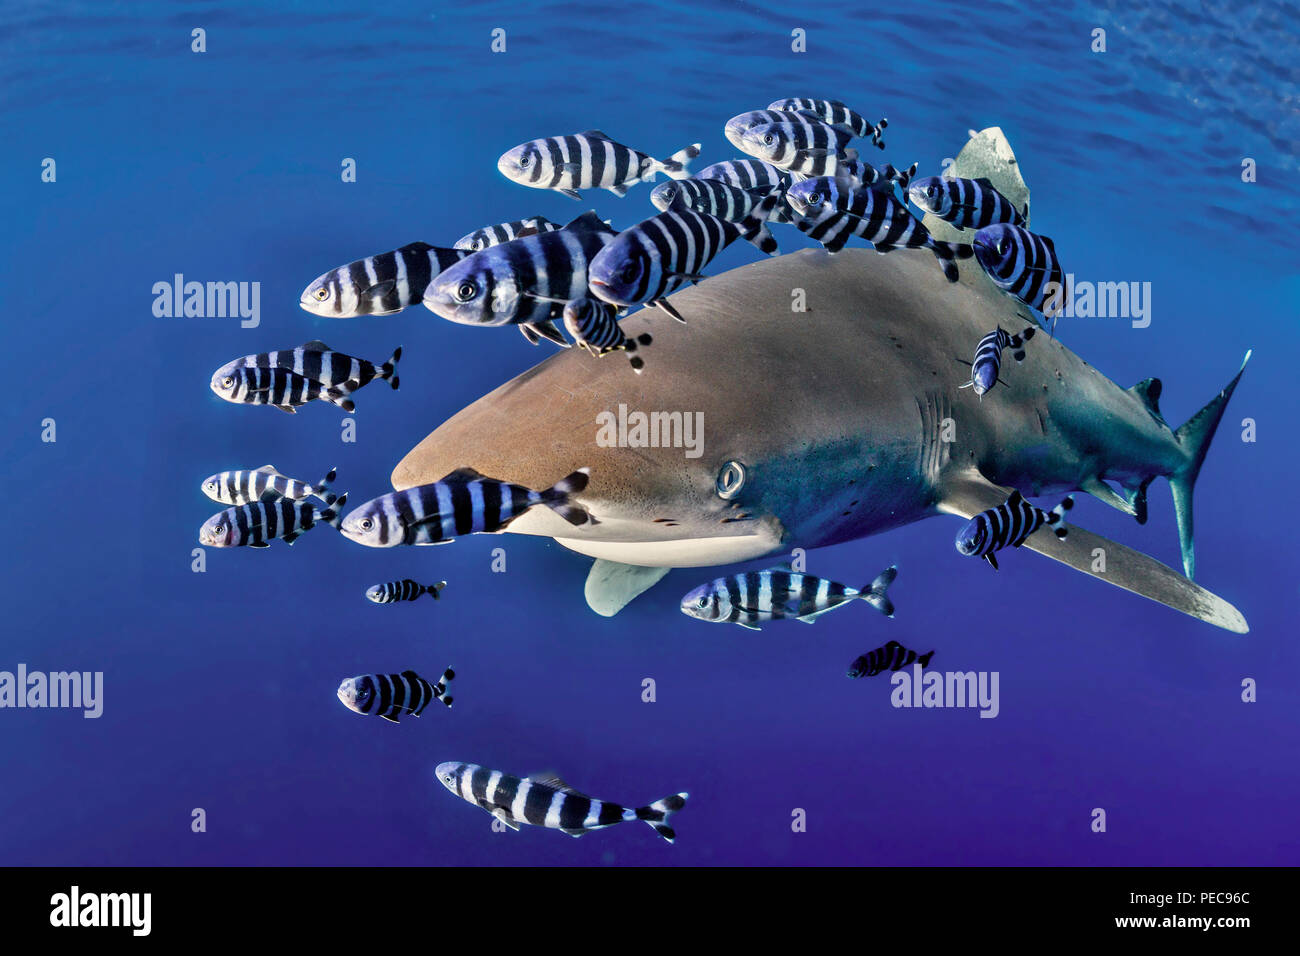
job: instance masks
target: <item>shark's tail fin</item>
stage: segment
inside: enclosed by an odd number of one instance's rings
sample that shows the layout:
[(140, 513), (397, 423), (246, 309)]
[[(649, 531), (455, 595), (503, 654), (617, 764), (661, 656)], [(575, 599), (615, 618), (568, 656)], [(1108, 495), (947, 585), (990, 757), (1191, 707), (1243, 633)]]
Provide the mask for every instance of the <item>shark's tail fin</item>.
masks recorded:
[(1187, 452), (1187, 462), (1169, 478), (1175, 507), (1184, 569), (1187, 578), (1194, 578), (1195, 566), (1193, 527), (1193, 489), (1209, 447), (1229, 401), (1252, 354), (1248, 351), (1236, 376), (1205, 406), (1174, 433), (1177, 440)]
[(892, 618), (895, 611), (894, 606), (887, 596), (887, 589), (897, 576), (898, 566), (894, 565), (884, 570), (867, 586), (860, 591), (858, 596), (886, 616)]

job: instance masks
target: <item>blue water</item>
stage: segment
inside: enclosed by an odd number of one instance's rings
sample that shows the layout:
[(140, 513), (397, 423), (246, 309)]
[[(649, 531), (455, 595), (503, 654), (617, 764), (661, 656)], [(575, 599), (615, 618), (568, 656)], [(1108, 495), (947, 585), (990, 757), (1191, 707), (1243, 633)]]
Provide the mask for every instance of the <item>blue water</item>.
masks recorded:
[[(5, 333), (3, 669), (104, 671), (103, 717), (66, 710), (0, 710), (0, 864), (1283, 864), (1300, 860), (1295, 534), (1297, 280), (1297, 5), (1109, 4), (1027, 9), (1009, 4), (634, 4), (279, 4), (274, 12), (219, 4), (5, 4), (0, 10)], [(207, 553), (206, 573), (189, 570), (199, 524), (215, 509), (197, 486), (212, 471), (268, 463), (309, 480), (334, 464), (357, 502), (386, 491), (391, 468), (420, 438), (465, 405), (550, 354), (514, 333), (452, 326), (419, 307), (393, 316), (330, 322), (297, 308), (301, 288), (331, 266), (418, 239), (446, 245), (475, 226), (537, 213), (564, 222), (584, 206), (502, 180), (495, 157), (526, 138), (596, 127), (659, 156), (702, 139), (701, 165), (735, 155), (720, 133), (725, 118), (789, 94), (837, 97), (889, 122), (887, 159), (935, 174), (975, 127), (1002, 126), (1033, 192), (1033, 221), (1079, 278), (1152, 282), (1152, 325), (1082, 318), (1061, 329), (1065, 343), (1122, 386), (1158, 374), (1166, 419), (1181, 423), (1232, 377), (1247, 347), (1256, 350), (1197, 485), (1198, 580), (1243, 610), (1252, 632), (1233, 636), (1024, 552), (996, 574), (954, 552), (949, 518), (809, 554), (809, 570), (856, 585), (896, 560), (898, 620), (888, 624), (861, 606), (756, 633), (686, 620), (676, 602), (710, 572), (679, 570), (613, 620), (596, 617), (581, 599), (588, 560), (533, 536), (469, 537), (442, 549), (372, 552), (319, 528), (292, 547)], [(598, 797), (636, 803), (688, 788), (675, 847), (632, 825), (576, 840), (542, 829), (496, 834), (487, 815), (443, 791), (431, 771), (442, 760), (468, 760), (520, 774), (551, 770)], [(340, 441), (340, 412), (321, 403), (289, 416), (219, 402), (206, 383), (225, 360), (314, 338), (376, 361), (403, 344), (402, 389), (361, 392), (355, 444)], [(1001, 714), (891, 708), (885, 678), (846, 680), (847, 662), (890, 637), (937, 653), (942, 669), (1000, 672)], [(457, 707), (392, 726), (345, 711), (333, 694), (343, 676), (412, 667), (431, 675), (450, 663), (460, 672)], [(262, 322), (153, 317), (151, 287), (179, 272), (191, 279), (261, 282)], [(1156, 483), (1145, 528), (1089, 498), (1075, 509), (1075, 522), (1177, 564), (1177, 539), (1166, 485)], [(442, 601), (381, 609), (361, 597), (368, 584), (406, 576), (451, 581)], [(589, 204), (624, 227), (652, 213), (645, 185), (622, 200), (592, 192)], [(741, 242), (712, 264), (715, 273), (758, 258)], [(792, 228), (778, 229), (783, 251), (808, 245)], [(507, 52), (489, 52), (491, 28), (507, 29)], [(808, 53), (791, 53), (791, 29), (807, 30)], [(358, 182), (340, 182), (342, 158), (356, 158)], [(491, 573), (490, 550), (504, 546), (508, 571)], [(190, 52), (192, 28), (207, 30), (207, 53)], [(1258, 681), (1258, 703), (1240, 701), (1242, 679)], [(1093, 28), (1107, 30), (1107, 53), (1090, 52)], [(44, 157), (57, 160), (57, 182), (40, 182)], [(1258, 182), (1241, 182), (1244, 157), (1257, 162)], [(644, 677), (656, 680), (657, 702), (641, 702)], [(1107, 832), (1089, 829), (1096, 807), (1107, 810)], [(40, 441), (44, 418), (56, 420), (57, 442)], [(1256, 421), (1258, 441), (1242, 442), (1242, 419)], [(191, 832), (193, 809), (206, 811), (207, 832)]]

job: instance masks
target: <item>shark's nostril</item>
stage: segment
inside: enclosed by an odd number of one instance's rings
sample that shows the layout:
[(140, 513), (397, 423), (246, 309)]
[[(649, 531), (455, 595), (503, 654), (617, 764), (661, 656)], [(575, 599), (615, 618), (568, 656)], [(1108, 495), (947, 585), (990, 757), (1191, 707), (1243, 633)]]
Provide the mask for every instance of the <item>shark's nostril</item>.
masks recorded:
[(747, 474), (745, 466), (738, 461), (730, 460), (723, 465), (716, 480), (716, 490), (718, 495), (726, 501), (735, 498), (743, 488)]

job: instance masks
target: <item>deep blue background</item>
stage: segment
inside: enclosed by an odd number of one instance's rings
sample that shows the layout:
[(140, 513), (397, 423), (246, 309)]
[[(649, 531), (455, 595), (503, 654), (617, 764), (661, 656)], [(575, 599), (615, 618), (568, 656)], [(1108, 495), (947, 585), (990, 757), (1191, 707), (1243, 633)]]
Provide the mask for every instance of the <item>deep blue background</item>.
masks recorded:
[[(0, 710), (0, 863), (496, 864), (500, 863), (1277, 864), (1300, 860), (1295, 532), (1297, 271), (1295, 4), (1194, 13), (1179, 4), (1084, 6), (1029, 13), (1007, 4), (713, 4), (398, 4), (279, 4), (275, 13), (221, 4), (5, 4), (0, 19), (5, 335), (3, 646), (0, 668), (104, 670), (105, 712), (97, 721), (71, 711)], [(391, 467), (437, 423), (550, 353), (513, 332), (454, 327), (418, 307), (394, 316), (327, 322), (297, 308), (299, 291), (327, 267), (418, 239), (446, 245), (475, 226), (536, 213), (564, 222), (584, 206), (502, 180), (494, 160), (521, 140), (596, 126), (659, 157), (702, 139), (701, 165), (735, 155), (720, 133), (725, 118), (786, 95), (833, 96), (890, 121), (887, 158), (934, 174), (974, 128), (1003, 127), (1033, 191), (1033, 221), (1079, 278), (1153, 282), (1153, 324), (1078, 318), (1060, 329), (1065, 342), (1121, 385), (1160, 375), (1168, 421), (1181, 423), (1229, 380), (1248, 346), (1256, 352), (1198, 482), (1198, 579), (1243, 609), (1252, 633), (1230, 635), (1031, 555), (1016, 553), (997, 576), (953, 551), (954, 522), (939, 519), (810, 555), (809, 570), (856, 585), (899, 560), (894, 623), (852, 606), (807, 627), (775, 624), (758, 633), (691, 622), (677, 612), (679, 596), (711, 573), (681, 570), (611, 621), (592, 615), (581, 598), (588, 560), (537, 537), (474, 537), (442, 549), (372, 552), (321, 528), (291, 548), (209, 554), (205, 575), (188, 570), (199, 524), (215, 509), (197, 489), (209, 472), (268, 463), (309, 480), (335, 464), (356, 501), (387, 491)], [(632, 803), (691, 789), (672, 848), (639, 826), (573, 840), (553, 832), (492, 833), (490, 817), (445, 793), (431, 772), (444, 759), (467, 759), (520, 774), (553, 769), (596, 796)], [(316, 338), (376, 361), (403, 344), (402, 391), (373, 387), (359, 395), (357, 444), (340, 443), (339, 411), (319, 403), (293, 417), (220, 403), (206, 387), (213, 368), (233, 357)], [(891, 709), (885, 681), (847, 681), (848, 661), (891, 637), (936, 654), (936, 666), (1001, 672), (1002, 715)], [(333, 696), (340, 678), (372, 670), (436, 672), (450, 662), (460, 673), (457, 708), (393, 726), (349, 714)], [(263, 325), (246, 331), (231, 319), (154, 319), (150, 287), (178, 272), (192, 279), (261, 281)], [(1073, 520), (1176, 565), (1177, 541), (1166, 485), (1157, 482), (1145, 528), (1084, 496)], [(442, 602), (383, 608), (363, 600), (367, 584), (406, 576), (451, 582)], [(590, 204), (623, 227), (651, 213), (646, 185), (622, 200), (591, 192)], [(712, 265), (714, 273), (757, 258), (742, 242)], [(1259, 680), (1259, 703), (1239, 702), (1242, 678)], [(508, 53), (489, 53), (489, 30), (507, 29)], [(1092, 807), (1109, 811), (1108, 833), (1089, 832)], [(508, 573), (489, 572), (490, 550), (507, 548)], [(341, 158), (357, 159), (359, 182), (340, 183)], [(191, 28), (206, 28), (208, 53), (190, 53)], [(1240, 182), (1242, 157), (1258, 161), (1259, 183)], [(808, 30), (808, 53), (789, 51), (793, 27)], [(58, 183), (40, 183), (40, 161), (57, 159)], [(1108, 30), (1108, 53), (1089, 51), (1095, 26)], [(57, 419), (57, 444), (38, 440), (44, 417)], [(193, 807), (207, 809), (208, 832), (190, 833)], [(1258, 443), (1240, 441), (1242, 418), (1258, 421)], [(640, 702), (645, 676), (658, 681), (658, 703)], [(808, 833), (791, 833), (792, 809), (807, 810)], [(784, 227), (782, 249), (806, 245)]]

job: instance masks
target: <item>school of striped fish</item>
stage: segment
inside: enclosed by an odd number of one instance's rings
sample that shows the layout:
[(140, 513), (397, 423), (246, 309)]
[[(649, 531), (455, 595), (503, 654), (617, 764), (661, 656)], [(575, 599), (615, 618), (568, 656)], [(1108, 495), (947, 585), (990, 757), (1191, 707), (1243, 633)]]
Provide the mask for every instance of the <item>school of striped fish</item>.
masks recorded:
[[(739, 238), (767, 256), (779, 253), (772, 225), (792, 225), (833, 254), (857, 237), (882, 255), (899, 248), (928, 248), (948, 281), (958, 281), (960, 262), (972, 260), (998, 288), (1037, 314), (1021, 332), (993, 329), (974, 346), (969, 386), (982, 399), (1000, 379), (1004, 350), (1020, 362), (1037, 326), (1056, 328), (1054, 300), (1065, 276), (1051, 238), (1028, 231), (1026, 214), (984, 179), (916, 175), (919, 165), (868, 164), (854, 141), (885, 150), (886, 118), (873, 123), (841, 101), (791, 96), (733, 117), (722, 126), (725, 138), (743, 154), (690, 173), (702, 144), (684, 146), (661, 160), (597, 130), (532, 139), (502, 153), (497, 170), (512, 183), (583, 200), (582, 191), (606, 191), (622, 199), (638, 184), (667, 178), (645, 192), (656, 212), (622, 229), (590, 210), (561, 225), (536, 214), (476, 228), (446, 246), (417, 241), (330, 268), (305, 287), (298, 304), (314, 316), (342, 319), (393, 314), (420, 304), (451, 323), (491, 328), (514, 326), (534, 346), (544, 338), (563, 348), (575, 344), (596, 360), (621, 352), (637, 376), (653, 367), (652, 335), (627, 336), (619, 323), (633, 308), (656, 308), (677, 322), (690, 322), (667, 299), (688, 283), (705, 282), (710, 261)], [(313, 483), (266, 466), (219, 471), (200, 482), (203, 495), (226, 507), (201, 525), (201, 545), (264, 549), (277, 539), (289, 544), (319, 524), (329, 525), (353, 542), (374, 548), (447, 544), (462, 535), (496, 533), (533, 507), (547, 507), (575, 526), (599, 521), (578, 500), (592, 477), (585, 467), (537, 490), (459, 468), (434, 483), (380, 495), (344, 513), (348, 495), (333, 493), (335, 468)], [(518, 776), (466, 762), (442, 762), (435, 770), (440, 784), (513, 830), (526, 823), (576, 836), (639, 819), (670, 843), (676, 835), (669, 819), (687, 803), (685, 791), (639, 806), (626, 806), (584, 795), (553, 774)], [(378, 380), (397, 390), (401, 347), (380, 363), (346, 355), (315, 339), (300, 346), (239, 357), (213, 372), (209, 388), (226, 403), (270, 406), (288, 414), (319, 401), (353, 413), (355, 392)], [(790, 619), (807, 623), (859, 599), (889, 619), (895, 610), (887, 593), (898, 572), (891, 565), (859, 589), (784, 566), (717, 577), (684, 595), (680, 611), (693, 619), (757, 630), (760, 623)], [(418, 717), (435, 699), (450, 708), (451, 667), (432, 683), (410, 668), (397, 673), (367, 673), (342, 680), (336, 696), (350, 711), (396, 724), (401, 716)], [(997, 564), (996, 555), (1045, 525), (1064, 538), (1071, 498), (1044, 512), (1014, 492), (1005, 503), (972, 518), (955, 539), (958, 552)], [(920, 654), (893, 640), (856, 658), (847, 672), (852, 679), (929, 663), (934, 650)], [(447, 583), (404, 579), (371, 585), (363, 594), (376, 605), (438, 600)], [(948, 223), (969, 241), (948, 242), (932, 236), (912, 207)]]

